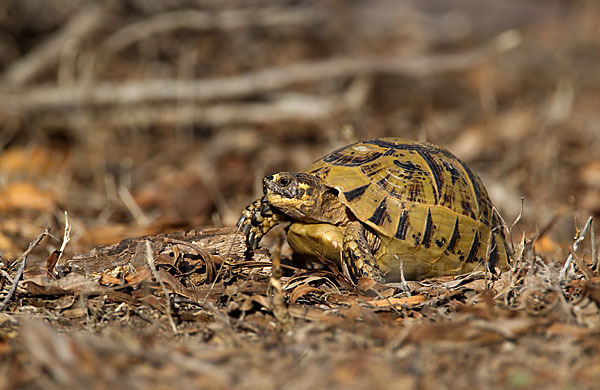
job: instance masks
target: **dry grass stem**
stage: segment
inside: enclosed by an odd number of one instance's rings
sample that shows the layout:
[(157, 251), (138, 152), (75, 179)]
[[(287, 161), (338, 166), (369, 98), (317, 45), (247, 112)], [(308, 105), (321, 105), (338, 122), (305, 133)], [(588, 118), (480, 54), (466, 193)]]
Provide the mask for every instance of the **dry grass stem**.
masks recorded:
[(59, 249), (58, 258), (56, 261), (56, 265), (59, 262), (62, 256), (67, 245), (71, 238), (70, 236), (71, 230), (71, 224), (69, 223), (67, 211), (64, 211), (65, 224), (64, 229), (63, 237), (60, 248)]
[(589, 217), (587, 221), (582, 230), (578, 233), (572, 246), (572, 251), (567, 258), (560, 272), (559, 276), (559, 280), (562, 282), (565, 278), (568, 270), (572, 265), (573, 256), (573, 252), (576, 252), (578, 248), (580, 243), (585, 239), (585, 235), (593, 220), (593, 217)]
[(593, 220), (592, 220), (590, 228), (591, 236), (591, 246), (592, 264), (591, 269), (596, 272), (598, 269), (598, 259), (597, 244), (595, 236), (595, 231), (594, 227)]
[(123, 203), (127, 208), (140, 226), (145, 226), (150, 224), (150, 220), (138, 205), (128, 189), (123, 185), (118, 186), (118, 194)]

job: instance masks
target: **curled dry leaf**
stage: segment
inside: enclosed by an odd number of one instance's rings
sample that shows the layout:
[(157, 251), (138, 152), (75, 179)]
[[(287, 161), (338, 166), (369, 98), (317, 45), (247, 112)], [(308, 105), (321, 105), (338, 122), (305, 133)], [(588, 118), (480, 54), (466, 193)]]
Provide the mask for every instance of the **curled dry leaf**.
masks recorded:
[(300, 285), (295, 288), (294, 289), (291, 293), (289, 298), (291, 303), (293, 304), (297, 302), (297, 300), (303, 296), (313, 292), (322, 293), (323, 293), (323, 290), (319, 289), (320, 288), (313, 287), (307, 284), (303, 284), (305, 285)]
[(76, 296), (74, 295), (65, 295), (56, 300), (51, 304), (54, 309), (60, 309), (58, 310), (66, 309), (72, 306), (76, 300)]

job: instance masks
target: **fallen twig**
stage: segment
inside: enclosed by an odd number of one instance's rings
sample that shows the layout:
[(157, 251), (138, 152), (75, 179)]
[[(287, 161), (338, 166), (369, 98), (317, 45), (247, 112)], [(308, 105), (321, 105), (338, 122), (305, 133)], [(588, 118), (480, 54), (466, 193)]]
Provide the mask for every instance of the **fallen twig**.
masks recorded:
[(45, 236), (49, 234), (49, 230), (46, 228), (34, 241), (30, 243), (28, 248), (14, 262), (12, 262), (11, 266), (19, 262), (20, 261), (21, 263), (14, 278), (10, 289), (7, 295), (4, 299), (0, 305), (0, 311), (3, 311), (7, 306), (12, 296), (16, 290), (16, 288), (25, 268), (26, 261), (28, 256), (35, 246), (37, 246)]

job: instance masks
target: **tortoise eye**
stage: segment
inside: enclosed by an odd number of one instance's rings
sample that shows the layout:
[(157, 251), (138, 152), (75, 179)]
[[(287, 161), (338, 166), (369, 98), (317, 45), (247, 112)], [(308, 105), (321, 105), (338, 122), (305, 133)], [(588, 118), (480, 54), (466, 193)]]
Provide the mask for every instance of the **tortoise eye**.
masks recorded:
[(283, 177), (278, 180), (278, 184), (283, 187), (289, 186), (290, 182), (289, 178), (285, 177)]

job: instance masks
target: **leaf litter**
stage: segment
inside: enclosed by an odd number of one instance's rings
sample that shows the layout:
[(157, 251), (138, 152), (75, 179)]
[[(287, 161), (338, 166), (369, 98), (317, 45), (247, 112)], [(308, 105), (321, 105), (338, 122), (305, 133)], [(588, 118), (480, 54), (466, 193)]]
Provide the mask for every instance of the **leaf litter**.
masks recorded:
[[(559, 2), (514, 1), (508, 6), (495, 2), (427, 5), (416, 2), (277, 2), (271, 1), (199, 2), (192, 11), (189, 2), (175, 0), (161, 4), (101, 2), (91, 8), (86, 2), (57, 0), (57, 6), (40, 8), (27, 1), (8, 0), (10, 12), (0, 13), (0, 91), (0, 297), (7, 304), (0, 313), (0, 388), (292, 388), (595, 388), (600, 379), (600, 281), (594, 224), (587, 218), (600, 215), (598, 126), (600, 11), (597, 1)], [(511, 269), (496, 277), (482, 272), (381, 286), (361, 279), (362, 295), (333, 263), (306, 264), (294, 258), (278, 230), (264, 238), (261, 249), (249, 255), (232, 226), (244, 206), (260, 192), (260, 178), (275, 171), (299, 169), (332, 150), (356, 140), (392, 135), (429, 141), (448, 147), (478, 172), (506, 221), (519, 220), (510, 230), (515, 251)], [(67, 209), (72, 230), (65, 227)]]

